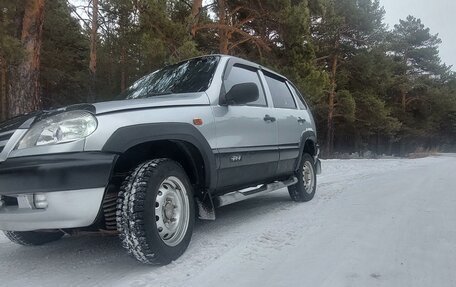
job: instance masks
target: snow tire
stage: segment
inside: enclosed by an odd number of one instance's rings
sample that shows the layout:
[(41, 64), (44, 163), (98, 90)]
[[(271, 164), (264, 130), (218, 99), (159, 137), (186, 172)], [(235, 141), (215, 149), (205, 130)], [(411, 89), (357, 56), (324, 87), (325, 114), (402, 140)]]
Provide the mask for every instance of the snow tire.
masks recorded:
[[(294, 185), (288, 187), (289, 194), (292, 199), (297, 202), (307, 202), (313, 199), (316, 191), (316, 183), (317, 183), (315, 166), (313, 157), (310, 154), (304, 153), (301, 162), (301, 164), (297, 172), (297, 176), (298, 182)], [(309, 179), (312, 183), (310, 187), (306, 187), (305, 178), (303, 174), (305, 173), (305, 168), (309, 173)]]
[[(195, 211), (192, 187), (188, 178), (184, 170), (180, 164), (170, 159), (154, 159), (141, 164), (133, 170), (123, 183), (120, 190), (117, 202), (117, 212), (116, 214), (117, 226), (122, 245), (131, 255), (141, 262), (147, 264), (160, 265), (164, 265), (168, 264), (182, 255), (189, 245), (192, 235), (195, 216)], [(178, 178), (185, 188), (186, 194), (188, 198), (188, 207), (189, 213), (188, 224), (183, 235), (183, 239), (174, 246), (168, 245), (160, 236), (156, 221), (156, 202), (160, 187), (164, 181), (171, 176)]]

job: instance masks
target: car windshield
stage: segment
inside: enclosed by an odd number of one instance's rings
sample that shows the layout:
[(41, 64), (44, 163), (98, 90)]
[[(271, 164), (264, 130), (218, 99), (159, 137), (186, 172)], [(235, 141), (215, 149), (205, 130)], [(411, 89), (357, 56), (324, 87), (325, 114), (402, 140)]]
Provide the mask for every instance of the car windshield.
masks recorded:
[(199, 92), (207, 90), (210, 84), (219, 60), (219, 56), (208, 56), (189, 60), (165, 67), (141, 78), (119, 95), (119, 99), (136, 99), (147, 98), (162, 95), (176, 93), (186, 93)]

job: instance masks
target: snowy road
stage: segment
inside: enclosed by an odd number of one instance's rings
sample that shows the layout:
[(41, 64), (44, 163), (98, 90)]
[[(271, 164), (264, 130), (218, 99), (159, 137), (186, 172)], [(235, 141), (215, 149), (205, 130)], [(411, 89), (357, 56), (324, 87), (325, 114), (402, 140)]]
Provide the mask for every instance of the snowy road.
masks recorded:
[(193, 239), (188, 250), (177, 262), (165, 267), (143, 266), (125, 254), (116, 238), (85, 237), (69, 238), (45, 246), (31, 248), (15, 246), (0, 234), (0, 286), (231, 286), (362, 286), (440, 286), (456, 286), (456, 154), (415, 160), (338, 160), (324, 161), (316, 197), (312, 202), (301, 204), (291, 202), (287, 192), (283, 190), (258, 198), (228, 206), (218, 210), (216, 222), (198, 222)]

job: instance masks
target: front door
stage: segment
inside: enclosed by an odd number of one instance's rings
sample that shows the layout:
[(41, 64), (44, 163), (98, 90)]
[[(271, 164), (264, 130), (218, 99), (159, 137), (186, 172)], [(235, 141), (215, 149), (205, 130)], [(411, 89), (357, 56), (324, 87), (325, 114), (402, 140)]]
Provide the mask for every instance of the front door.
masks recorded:
[(277, 144), (278, 140), (278, 128), (274, 110), (268, 106), (268, 102), (256, 68), (242, 65), (235, 64), (226, 78), (224, 85), (227, 92), (235, 84), (252, 82), (257, 84), (259, 89), (259, 99), (255, 102), (240, 106), (214, 106), (213, 109), (216, 123), (217, 155), (219, 161), (218, 180), (218, 191), (234, 190), (265, 182), (275, 176), (279, 157)]

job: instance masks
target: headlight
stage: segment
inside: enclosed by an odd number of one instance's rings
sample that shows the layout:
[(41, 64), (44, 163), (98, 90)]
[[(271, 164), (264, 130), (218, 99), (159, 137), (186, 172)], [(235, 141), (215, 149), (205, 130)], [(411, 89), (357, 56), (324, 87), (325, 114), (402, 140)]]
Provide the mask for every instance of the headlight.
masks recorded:
[(31, 128), (25, 135), (18, 144), (17, 149), (23, 149), (38, 146), (57, 144), (75, 141), (87, 137), (95, 131), (97, 127), (97, 120), (92, 114), (84, 111), (68, 111), (70, 112), (65, 112), (46, 118), (35, 124)]

